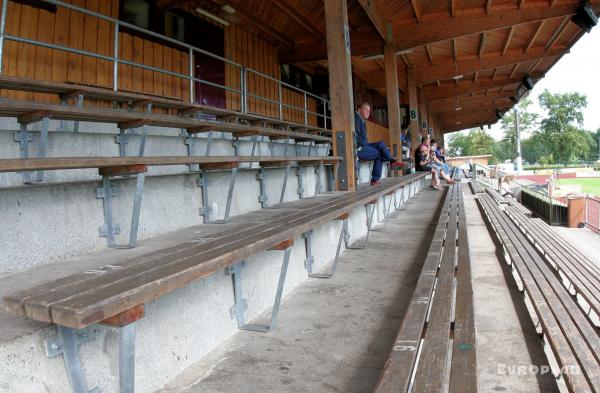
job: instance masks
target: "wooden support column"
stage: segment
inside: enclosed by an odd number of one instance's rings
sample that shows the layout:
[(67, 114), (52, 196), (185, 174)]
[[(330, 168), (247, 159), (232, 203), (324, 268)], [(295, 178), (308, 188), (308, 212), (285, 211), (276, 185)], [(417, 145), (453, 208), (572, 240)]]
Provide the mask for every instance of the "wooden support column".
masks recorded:
[(324, 0), (328, 61), (331, 110), (331, 119), (333, 142), (333, 154), (342, 157), (338, 168), (337, 185), (337, 190), (346, 191), (355, 191), (354, 149), (353, 145), (355, 125), (354, 120), (354, 109), (351, 66), (351, 60), (350, 39), (348, 23), (347, 0)]
[[(422, 135), (428, 135), (429, 131), (429, 127), (431, 127), (428, 120), (428, 110), (427, 106), (425, 93), (423, 89), (420, 89), (419, 97), (420, 115), (420, 127)], [(424, 124), (427, 127), (423, 127)]]
[(398, 87), (397, 62), (396, 64), (395, 45), (392, 43), (386, 44), (384, 49), (385, 71), (387, 101), (388, 117), (390, 137), (390, 151), (394, 154), (397, 159), (401, 153), (400, 131), (401, 132), (400, 106)]
[(414, 150), (419, 146), (421, 137), (419, 120), (418, 111), (418, 102), (417, 89), (415, 77), (415, 71), (413, 66), (407, 68), (407, 75), (409, 103), (409, 109), (410, 131), (411, 138), (412, 150), (411, 154), (414, 154)]

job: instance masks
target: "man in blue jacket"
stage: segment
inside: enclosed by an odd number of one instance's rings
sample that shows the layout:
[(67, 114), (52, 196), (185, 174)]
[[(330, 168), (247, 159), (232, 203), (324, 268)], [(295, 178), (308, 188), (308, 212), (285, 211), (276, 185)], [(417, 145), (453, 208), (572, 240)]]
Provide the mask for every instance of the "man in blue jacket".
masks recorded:
[(374, 161), (371, 177), (371, 186), (379, 185), (382, 172), (383, 161), (387, 161), (391, 162), (390, 169), (395, 170), (402, 168), (405, 164), (396, 160), (391, 154), (389, 149), (385, 143), (381, 141), (372, 143), (368, 142), (366, 126), (366, 121), (370, 116), (371, 108), (369, 103), (365, 102), (358, 107), (358, 110), (355, 114), (355, 136), (354, 145), (356, 149), (358, 158), (364, 161)]

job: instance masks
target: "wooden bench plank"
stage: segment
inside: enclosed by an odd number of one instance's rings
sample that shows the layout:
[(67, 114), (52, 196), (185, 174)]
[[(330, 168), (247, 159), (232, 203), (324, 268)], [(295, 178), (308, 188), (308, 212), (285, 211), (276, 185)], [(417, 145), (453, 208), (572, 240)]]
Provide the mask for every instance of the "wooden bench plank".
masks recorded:
[(274, 156), (239, 156), (235, 157), (227, 156), (145, 156), (143, 157), (71, 157), (49, 158), (11, 159), (0, 159), (0, 172), (13, 172), (47, 170), (57, 170), (132, 166), (136, 165), (159, 166), (198, 164), (216, 164), (261, 162), (265, 163), (287, 161), (299, 163), (306, 165), (333, 164), (339, 161), (340, 157), (304, 157), (286, 156), (282, 157)]
[(302, 211), (277, 223), (266, 223), (226, 240), (221, 238), (201, 244), (185, 246), (172, 253), (156, 253), (132, 259), (103, 273), (77, 276), (77, 280), (62, 280), (59, 287), (50, 292), (51, 283), (41, 290), (33, 289), (4, 297), (4, 303), (13, 312), (23, 311), (30, 318), (76, 328), (81, 328), (100, 321), (161, 296), (207, 275), (220, 270), (246, 257), (267, 249), (289, 239), (295, 238), (308, 230), (332, 220), (360, 205), (365, 201), (382, 195), (392, 189), (422, 178), (420, 173), (401, 178), (387, 179), (379, 187), (369, 187), (354, 193), (343, 193), (326, 204), (307, 211)]
[(450, 207), (448, 224), (437, 281), (424, 340), (412, 390), (413, 393), (436, 392), (443, 392), (446, 379), (448, 355), (454, 294), (454, 279), (456, 252), (458, 202), (457, 194), (457, 187), (452, 186), (452, 201)]
[(450, 372), (449, 393), (476, 393), (478, 389), (476, 345), (476, 335), (474, 317), (474, 309), (469, 250), (469, 244), (467, 232), (466, 215), (462, 193), (462, 187), (459, 182), (458, 231), (458, 242), (456, 284), (456, 299), (452, 359)]
[(375, 392), (380, 393), (394, 393), (407, 391), (415, 362), (419, 345), (421, 340), (432, 295), (438, 267), (440, 260), (440, 256), (449, 218), (449, 210), (452, 199), (452, 195), (446, 191), (443, 205), (428, 253), (411, 299), (409, 307), (404, 317), (399, 331), (396, 337), (393, 348), (381, 374)]

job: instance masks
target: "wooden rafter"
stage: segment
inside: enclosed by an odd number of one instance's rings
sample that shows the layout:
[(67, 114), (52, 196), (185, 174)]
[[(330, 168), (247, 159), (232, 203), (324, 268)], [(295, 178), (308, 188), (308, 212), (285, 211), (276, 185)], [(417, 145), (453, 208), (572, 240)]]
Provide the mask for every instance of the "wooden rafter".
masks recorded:
[(491, 79), (494, 80), (495, 80), (498, 72), (498, 68), (495, 68), (492, 75)]
[(455, 0), (449, 0), (449, 9), (451, 17), (454, 17), (456, 13), (456, 7)]
[(486, 2), (485, 11), (486, 15), (490, 15), (491, 14), (492, 0), (487, 0)]
[(521, 8), (525, 2), (525, 0), (519, 0), (518, 3), (518, 9), (522, 9)]
[(474, 83), (476, 83), (479, 77), (479, 72), (475, 72), (473, 80)]
[(520, 65), (520, 63), (516, 63), (513, 67), (513, 69), (512, 69), (510, 74), (509, 75), (510, 78), (514, 77)]
[(359, 3), (367, 15), (371, 22), (385, 42), (391, 42), (391, 37), (388, 36), (387, 22), (382, 12), (377, 5), (376, 1), (370, 0), (358, 0)]
[[(255, 13), (250, 12), (241, 7), (237, 3), (234, 16), (243, 20), (247, 24), (258, 31), (262, 35), (269, 40), (272, 41), (289, 49), (294, 49), (295, 45), (293, 41), (286, 37), (285, 35), (273, 28), (255, 15)], [(227, 5), (227, 0), (210, 0), (213, 2), (221, 6)]]
[(564, 17), (559, 27), (555, 32), (547, 43), (545, 47), (547, 49), (548, 49), (554, 45), (558, 40), (563, 33), (571, 19), (570, 17)]
[(287, 16), (294, 21), (317, 39), (323, 39), (323, 33), (318, 30), (299, 9), (291, 9), (287, 3), (283, 4), (282, 0), (271, 0), (272, 4)]
[(511, 40), (515, 30), (515, 26), (512, 26), (509, 31), (506, 38), (504, 46), (502, 51), (502, 55), (505, 55), (510, 45)]
[(433, 56), (432, 51), (430, 45), (425, 45), (426, 50), (429, 60), (430, 64), (433, 65)]
[(454, 60), (457, 61), (458, 59), (458, 45), (457, 40), (456, 38), (452, 40), (453, 56)]
[(411, 6), (413, 10), (413, 12), (418, 23), (422, 22), (421, 21), (421, 15), (417, 2), (417, 0), (410, 0)]
[[(481, 92), (489, 89), (496, 88), (507, 85), (507, 86), (514, 85), (521, 83), (523, 77), (517, 77), (513, 78), (504, 78), (496, 80), (486, 79), (481, 79), (476, 83), (469, 81), (464, 81), (457, 86), (453, 84), (442, 87), (425, 88), (425, 94), (428, 102), (435, 101), (457, 96), (464, 95), (476, 92)], [(531, 77), (535, 80), (540, 78), (542, 74), (532, 74)]]
[(485, 31), (481, 33), (479, 48), (478, 53), (478, 57), (481, 58), (485, 50), (487, 35)]
[(531, 74), (539, 65), (541, 63), (542, 59), (537, 59), (530, 67), (527, 72), (527, 74)]
[[(513, 9), (495, 8), (491, 15), (470, 14), (458, 14), (454, 17), (437, 15), (431, 19), (427, 18), (427, 23), (408, 25), (394, 25), (394, 41), (397, 51), (414, 48), (428, 44), (432, 44), (460, 37), (499, 29), (563, 16), (569, 18), (577, 12), (577, 5), (560, 3), (554, 7), (525, 7), (517, 12)], [(327, 59), (327, 48), (323, 40), (316, 39), (297, 43), (294, 51), (280, 53), (280, 62), (285, 63), (291, 63), (311, 61), (321, 61)], [(375, 36), (367, 34), (358, 34), (351, 37), (352, 56), (383, 54), (383, 44)]]
[(543, 20), (541, 21), (540, 21), (534, 33), (531, 37), (524, 51), (525, 52), (529, 51), (529, 50), (532, 46), (537, 38), (545, 23), (545, 21)]

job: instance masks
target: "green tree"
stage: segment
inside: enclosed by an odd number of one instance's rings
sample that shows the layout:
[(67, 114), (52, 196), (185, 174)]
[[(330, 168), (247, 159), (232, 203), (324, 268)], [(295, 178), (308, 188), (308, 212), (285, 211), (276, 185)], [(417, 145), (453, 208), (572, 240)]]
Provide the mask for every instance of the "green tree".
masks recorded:
[[(495, 151), (495, 157), (499, 162), (503, 162), (508, 159), (513, 160), (516, 156), (516, 133), (515, 110), (510, 110), (502, 118), (500, 122), (503, 133), (503, 139), (497, 143)], [(539, 114), (531, 112), (529, 108), (532, 104), (531, 99), (522, 99), (517, 105), (519, 112), (520, 130), (520, 134), (522, 141), (529, 134), (536, 130), (539, 126)]]
[(448, 145), (447, 151), (449, 156), (465, 156), (489, 154), (493, 155), (495, 148), (495, 141), (487, 132), (479, 129), (471, 129), (468, 134), (461, 133), (457, 133), (451, 136)]
[(471, 147), (471, 142), (469, 136), (465, 134), (461, 133), (453, 133), (455, 134), (450, 136), (447, 151), (448, 156), (466, 156), (470, 155)]
[[(586, 96), (576, 92), (572, 93), (552, 93), (546, 90), (539, 96), (540, 107), (548, 111), (548, 115), (541, 123), (540, 133), (542, 134), (541, 140), (544, 144), (547, 152), (551, 153), (552, 158), (557, 162), (562, 163), (567, 163), (587, 158), (590, 152), (590, 147), (591, 139), (587, 135), (583, 134), (581, 128), (583, 124), (583, 110), (587, 105), (587, 100)], [(551, 155), (549, 154), (544, 154), (547, 159)]]

